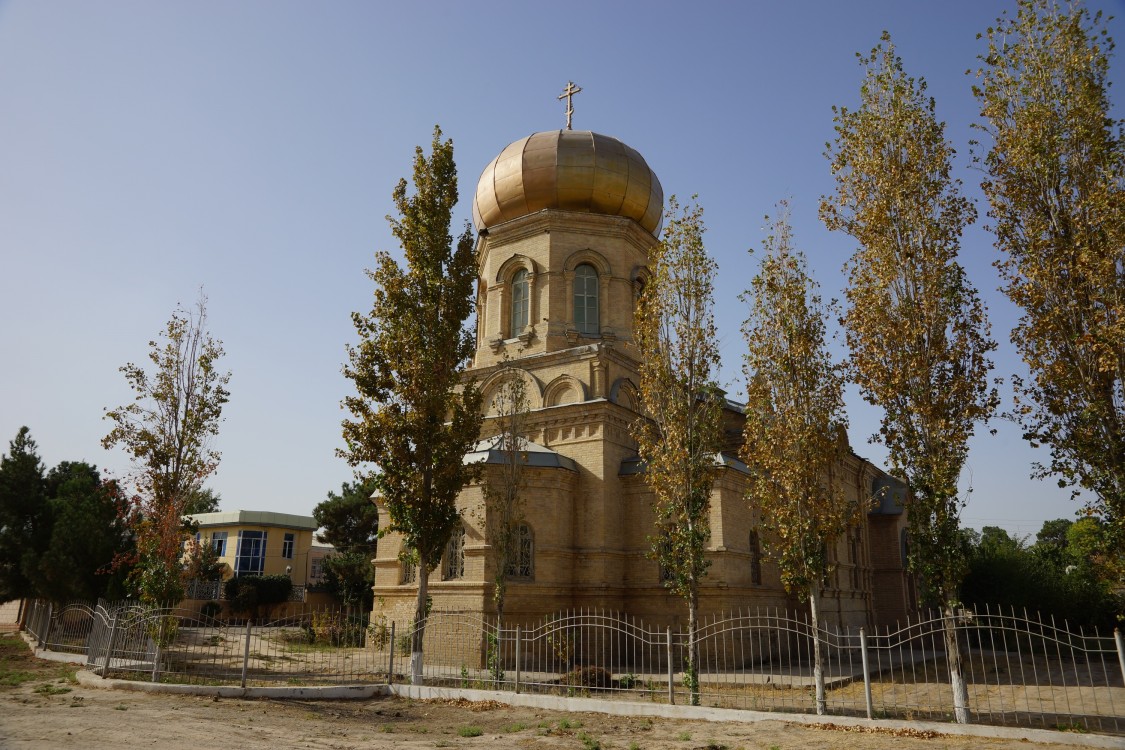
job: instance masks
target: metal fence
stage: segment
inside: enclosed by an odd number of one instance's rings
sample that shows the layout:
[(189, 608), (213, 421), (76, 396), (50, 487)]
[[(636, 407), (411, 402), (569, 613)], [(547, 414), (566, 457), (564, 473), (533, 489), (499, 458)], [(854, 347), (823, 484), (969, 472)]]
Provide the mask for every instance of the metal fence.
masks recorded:
[[(187, 610), (146, 608), (101, 602), (97, 606), (32, 604), (25, 627), (44, 647), (86, 653), (89, 666), (102, 675), (154, 681), (223, 685), (384, 683), (411, 681), (411, 627), (406, 623), (321, 609), (263, 623), (212, 619)], [(813, 638), (820, 639), (828, 714), (951, 721), (954, 710), (941, 615), (925, 616), (898, 627), (866, 630), (823, 628), (816, 634), (804, 616), (774, 610), (741, 612), (705, 619), (700, 623), (697, 701), (703, 705), (780, 712), (814, 712)], [(690, 638), (683, 629), (653, 627), (619, 612), (575, 611), (501, 627), (473, 613), (434, 611), (424, 627), (422, 681), (429, 685), (569, 695), (617, 700), (688, 703), (694, 699), (684, 680)], [(1023, 613), (988, 610), (960, 613), (954, 618), (972, 722), (1125, 733), (1125, 644), (1119, 630), (1108, 636)]]

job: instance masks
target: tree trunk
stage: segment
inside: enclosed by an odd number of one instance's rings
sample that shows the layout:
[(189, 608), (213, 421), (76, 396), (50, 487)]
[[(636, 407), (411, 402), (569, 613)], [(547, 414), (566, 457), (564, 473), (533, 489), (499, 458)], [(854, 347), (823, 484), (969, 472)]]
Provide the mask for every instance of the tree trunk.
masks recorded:
[(429, 571), (428, 562), (419, 555), (417, 574), (418, 590), (415, 609), (411, 645), (411, 683), (415, 685), (423, 685), (423, 640), (427, 618), (428, 573)]
[(689, 610), (688, 635), (688, 661), (686, 668), (687, 685), (690, 695), (690, 704), (694, 706), (700, 706), (699, 670), (698, 613), (698, 592), (693, 590), (688, 599)]
[(943, 631), (945, 647), (950, 676), (954, 707), (955, 721), (960, 724), (969, 724), (970, 716), (968, 701), (967, 688), (962, 671), (962, 656), (956, 630), (955, 612), (952, 606), (948, 603), (942, 608)]
[(505, 582), (498, 580), (495, 593), (496, 603), (496, 625), (495, 638), (489, 640), (488, 647), (487, 664), (498, 689), (503, 677), (503, 672), (501, 668), (502, 636), (502, 628), (506, 590)]
[(814, 585), (811, 589), (809, 596), (811, 623), (813, 632), (813, 672), (815, 687), (816, 713), (821, 716), (826, 714), (826, 698), (825, 683), (822, 660), (820, 630), (820, 592), (819, 587)]

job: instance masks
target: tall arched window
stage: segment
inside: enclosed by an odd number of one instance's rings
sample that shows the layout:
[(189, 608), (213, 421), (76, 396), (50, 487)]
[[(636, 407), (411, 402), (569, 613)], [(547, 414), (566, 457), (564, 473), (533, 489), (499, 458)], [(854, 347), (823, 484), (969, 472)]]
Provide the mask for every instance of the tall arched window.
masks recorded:
[(463, 526), (459, 526), (453, 531), (445, 551), (445, 562), (443, 568), (443, 580), (461, 579), (464, 575), (465, 557), (464, 555), (465, 531)]
[(599, 330), (599, 311), (598, 307), (599, 293), (599, 279), (596, 271), (590, 264), (582, 264), (575, 269), (574, 284), (574, 317), (576, 328), (581, 334), (597, 334)]
[(533, 574), (533, 555), (534, 549), (531, 528), (525, 524), (519, 524), (514, 535), (512, 555), (508, 563), (506, 574), (511, 577), (520, 578), (531, 578)]
[(750, 531), (749, 538), (751, 583), (757, 585), (762, 584), (761, 561), (761, 546), (759, 532), (755, 529)]
[(513, 275), (511, 285), (511, 325), (510, 336), (514, 337), (519, 335), (529, 323), (529, 305), (530, 301), (529, 286), (529, 275), (526, 269), (521, 269)]

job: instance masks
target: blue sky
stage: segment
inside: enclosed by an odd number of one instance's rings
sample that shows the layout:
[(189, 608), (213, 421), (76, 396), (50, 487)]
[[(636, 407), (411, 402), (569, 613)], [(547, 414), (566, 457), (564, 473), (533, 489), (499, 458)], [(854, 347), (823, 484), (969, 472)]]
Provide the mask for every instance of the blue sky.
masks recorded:
[[(217, 444), (224, 460), (209, 485), (222, 495), (224, 507), (306, 513), (352, 473), (334, 451), (340, 444), (341, 401), (351, 385), (341, 374), (353, 310), (369, 310), (372, 288), (364, 273), (378, 249), (396, 249), (386, 223), (395, 182), (409, 173), (414, 146), (428, 143), (435, 123), (453, 140), (462, 183), (458, 221), (471, 219), (471, 194), (481, 170), (506, 144), (534, 132), (565, 126), (564, 104), (555, 98), (569, 79), (584, 89), (575, 99), (574, 126), (615, 136), (642, 152), (669, 194), (697, 194), (706, 211), (708, 248), (721, 266), (716, 292), (725, 385), (740, 394), (743, 307), (737, 298), (755, 272), (745, 250), (762, 244), (764, 220), (781, 198), (790, 199), (795, 236), (827, 298), (842, 295), (842, 266), (854, 248), (849, 238), (827, 232), (816, 216), (817, 201), (834, 187), (823, 150), (833, 135), (831, 105), (855, 105), (862, 73), (854, 53), (871, 49), (884, 29), (890, 31), (909, 74), (925, 78), (958, 155), (954, 171), (985, 213), (967, 144), (978, 113), (966, 74), (983, 48), (976, 35), (1013, 3), (985, 1), (911, 2), (548, 3), (516, 2), (65, 2), (0, 2), (0, 450), (26, 423), (48, 465), (82, 458), (123, 476), (129, 466), (123, 454), (102, 450), (103, 410), (132, 398), (117, 367), (142, 360), (178, 301), (190, 305), (202, 285), (208, 297), (211, 331), (225, 343), (232, 395)], [(967, 526), (995, 525), (1032, 535), (1045, 519), (1072, 516), (1078, 506), (1055, 483), (1029, 480), (1030, 463), (1046, 456), (1023, 443), (1015, 426), (999, 421), (973, 441), (966, 474), (974, 489), (963, 517)], [(1007, 336), (1019, 313), (998, 293), (992, 239), (978, 224), (963, 237), (962, 260), (989, 307), (997, 341), (996, 374), (1007, 380), (1022, 367)], [(883, 448), (866, 443), (880, 416), (852, 391), (848, 401), (854, 450), (881, 464)], [(1121, 13), (1122, 2), (1091, 2), (1089, 8)], [(1123, 63), (1115, 57), (1111, 76), (1120, 86)]]

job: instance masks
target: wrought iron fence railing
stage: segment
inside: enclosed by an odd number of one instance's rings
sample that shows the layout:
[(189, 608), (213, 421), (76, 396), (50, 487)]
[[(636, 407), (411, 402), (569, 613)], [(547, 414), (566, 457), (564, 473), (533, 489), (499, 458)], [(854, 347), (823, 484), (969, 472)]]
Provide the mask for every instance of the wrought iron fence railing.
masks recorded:
[[(104, 676), (203, 684), (349, 684), (420, 681), (428, 685), (593, 697), (615, 700), (687, 703), (767, 711), (808, 712), (815, 710), (812, 639), (820, 638), (828, 714), (951, 721), (954, 707), (941, 615), (927, 615), (892, 629), (823, 628), (816, 634), (805, 617), (780, 611), (745, 611), (703, 619), (697, 633), (699, 660), (694, 691), (688, 679), (689, 634), (683, 629), (655, 627), (622, 613), (595, 611), (565, 612), (534, 621), (511, 621), (502, 627), (473, 613), (434, 610), (425, 622), (421, 665), (411, 663), (413, 629), (409, 623), (321, 609), (261, 622), (215, 619), (187, 610), (106, 603), (59, 606), (31, 603), (25, 627), (42, 647), (86, 653), (88, 666)], [(1125, 733), (1125, 643), (1119, 630), (1108, 636), (1030, 614), (988, 609), (959, 613), (954, 620), (971, 722)]]

